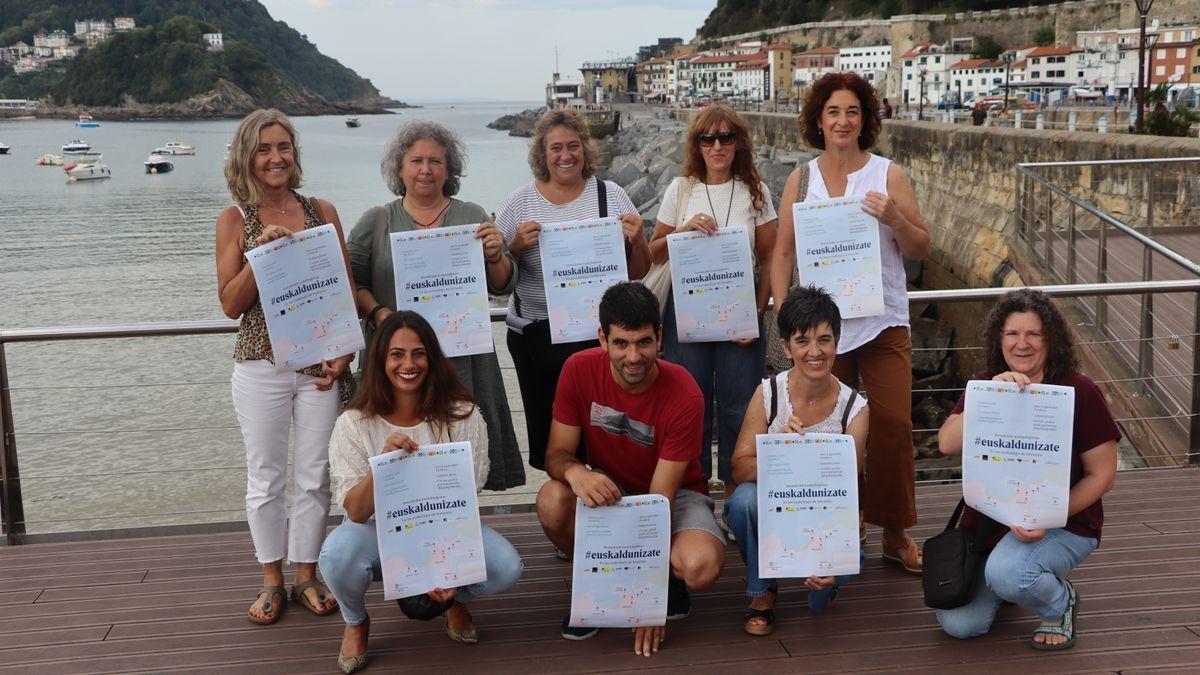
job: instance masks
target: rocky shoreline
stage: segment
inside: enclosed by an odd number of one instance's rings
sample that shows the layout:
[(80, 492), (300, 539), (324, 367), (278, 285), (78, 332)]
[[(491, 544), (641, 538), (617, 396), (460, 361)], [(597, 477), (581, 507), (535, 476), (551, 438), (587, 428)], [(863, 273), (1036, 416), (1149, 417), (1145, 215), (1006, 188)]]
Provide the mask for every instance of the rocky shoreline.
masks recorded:
[(228, 81), (221, 80), (213, 90), (177, 103), (153, 104), (142, 103), (126, 96), (119, 106), (54, 105), (41, 100), (35, 110), (0, 110), (0, 117), (8, 118), (30, 116), (55, 119), (76, 119), (81, 112), (88, 112), (101, 121), (125, 121), (151, 119), (179, 119), (186, 120), (239, 118), (261, 107), (275, 107), (291, 116), (304, 116), (350, 114), (395, 114), (388, 108), (407, 108), (416, 107), (387, 97), (379, 97), (371, 100), (350, 102), (334, 102), (307, 92), (290, 92), (286, 98), (265, 103)]
[[(668, 111), (658, 110), (646, 115), (625, 115), (626, 126), (615, 134), (598, 142), (602, 163), (601, 177), (615, 182), (624, 189), (645, 220), (648, 233), (652, 232), (665, 189), (682, 171), (686, 125), (674, 119)], [(913, 374), (912, 417), (915, 429), (939, 429), (958, 398), (955, 389), (963, 385), (957, 370), (954, 327), (938, 318), (936, 305), (911, 305), (912, 366)], [(812, 154), (759, 144), (756, 149), (755, 164), (764, 182), (768, 185), (777, 211), (786, 179), (797, 166), (812, 159)], [(959, 457), (942, 457), (938, 450), (936, 430), (914, 434), (914, 453), (919, 480), (944, 480), (961, 476)], [(921, 288), (923, 263), (906, 261), (906, 275), (910, 290)]]
[(530, 138), (533, 134), (533, 127), (539, 117), (547, 110), (544, 106), (536, 109), (528, 109), (518, 113), (504, 115), (487, 124), (487, 128), (509, 132), (509, 136)]

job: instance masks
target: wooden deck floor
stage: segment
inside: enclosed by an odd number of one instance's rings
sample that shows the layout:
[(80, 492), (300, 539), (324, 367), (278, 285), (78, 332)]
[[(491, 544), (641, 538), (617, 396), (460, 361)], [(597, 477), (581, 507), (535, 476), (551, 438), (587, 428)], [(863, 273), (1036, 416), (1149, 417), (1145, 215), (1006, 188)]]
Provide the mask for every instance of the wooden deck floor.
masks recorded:
[[(877, 531), (872, 530), (866, 567), (824, 616), (813, 616), (806, 610), (804, 592), (792, 581), (782, 585), (777, 632), (768, 638), (752, 638), (741, 631), (744, 565), (731, 545), (724, 573), (714, 589), (693, 595), (693, 616), (670, 624), (665, 648), (651, 659), (633, 656), (628, 631), (613, 629), (583, 643), (562, 641), (557, 627), (569, 604), (570, 565), (555, 559), (532, 514), (489, 517), (486, 521), (508, 537), (523, 554), (527, 570), (515, 590), (471, 605), (482, 640), (474, 647), (450, 643), (438, 624), (408, 621), (374, 589), (367, 599), (373, 617), (370, 674), (416, 670), (504, 673), (735, 670), (739, 673), (907, 671), (972, 671), (979, 673), (1080, 672), (1195, 672), (1200, 662), (1200, 509), (1200, 468), (1122, 473), (1106, 502), (1104, 545), (1071, 576), (1080, 591), (1079, 641), (1074, 649), (1059, 653), (1034, 652), (1025, 644), (1035, 620), (1018, 607), (1003, 607), (991, 635), (964, 642), (944, 636), (921, 599), (919, 580), (880, 564)], [(68, 673), (101, 672), (287, 673), (334, 672), (342, 625), (338, 616), (318, 618), (292, 604), (274, 627), (253, 627), (242, 616), (260, 579), (245, 532), (0, 548), (0, 672)], [(938, 531), (960, 492), (957, 484), (918, 488), (921, 525), (913, 532), (920, 540)]]

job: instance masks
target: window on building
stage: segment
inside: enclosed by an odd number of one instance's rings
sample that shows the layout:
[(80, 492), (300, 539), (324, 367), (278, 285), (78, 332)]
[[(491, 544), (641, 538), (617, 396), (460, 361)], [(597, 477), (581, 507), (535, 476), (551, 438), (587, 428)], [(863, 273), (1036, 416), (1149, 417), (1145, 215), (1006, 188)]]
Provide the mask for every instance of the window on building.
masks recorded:
[(1178, 48), (1176, 52), (1176, 58), (1186, 58), (1186, 48)]
[(1194, 74), (1200, 74), (1200, 65), (1199, 65), (1191, 67), (1193, 68), (1191, 72)]
[(1165, 66), (1160, 65), (1155, 67), (1155, 74), (1158, 76), (1165, 76)]

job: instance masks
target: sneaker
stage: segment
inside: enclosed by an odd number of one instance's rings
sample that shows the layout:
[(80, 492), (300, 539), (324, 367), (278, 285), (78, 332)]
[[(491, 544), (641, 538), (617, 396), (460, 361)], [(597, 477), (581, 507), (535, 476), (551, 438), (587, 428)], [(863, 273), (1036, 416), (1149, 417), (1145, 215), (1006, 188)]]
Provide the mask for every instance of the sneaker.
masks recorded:
[(690, 613), (691, 608), (690, 595), (685, 583), (683, 581), (672, 576), (669, 580), (668, 585), (667, 614), (667, 620), (676, 620), (686, 618)]
[(561, 630), (561, 634), (564, 639), (575, 641), (580, 641), (585, 640), (594, 636), (599, 632), (599, 628), (595, 627), (573, 627), (569, 625), (569, 616), (562, 619)]
[(726, 539), (730, 542), (736, 543), (736, 537), (734, 532), (728, 523), (725, 514), (722, 513), (721, 517), (716, 520), (719, 527), (725, 535)]

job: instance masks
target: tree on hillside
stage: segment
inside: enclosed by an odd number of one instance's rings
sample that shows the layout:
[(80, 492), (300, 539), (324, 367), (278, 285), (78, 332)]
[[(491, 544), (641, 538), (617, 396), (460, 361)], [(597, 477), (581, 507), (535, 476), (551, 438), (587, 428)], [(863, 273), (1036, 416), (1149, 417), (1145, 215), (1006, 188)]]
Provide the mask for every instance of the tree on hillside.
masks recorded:
[(1039, 46), (1049, 46), (1054, 44), (1055, 40), (1055, 31), (1052, 25), (1038, 29), (1035, 33), (1034, 38), (1035, 44)]
[(994, 40), (994, 38), (988, 35), (976, 36), (974, 41), (975, 51), (979, 58), (990, 59), (994, 59), (998, 58), (1005, 48)]

